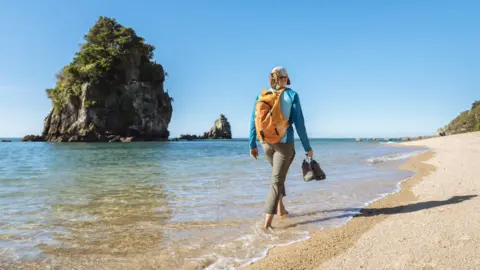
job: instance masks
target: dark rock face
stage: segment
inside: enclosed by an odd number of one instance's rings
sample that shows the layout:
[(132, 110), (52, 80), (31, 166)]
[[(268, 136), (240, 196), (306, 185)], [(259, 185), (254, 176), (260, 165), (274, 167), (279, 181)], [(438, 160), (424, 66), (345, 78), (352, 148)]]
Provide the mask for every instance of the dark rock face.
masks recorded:
[[(128, 84), (120, 84), (112, 86), (104, 86), (85, 83), (82, 87), (82, 93), (80, 97), (71, 97), (70, 102), (64, 105), (60, 113), (55, 114), (53, 109), (44, 120), (44, 129), (42, 135), (46, 141), (65, 142), (124, 141), (128, 137), (133, 137), (128, 141), (139, 140), (167, 140), (169, 135), (168, 127), (173, 112), (170, 95), (164, 92), (162, 79), (162, 83), (156, 86), (149, 83), (138, 81), (139, 72), (137, 66), (131, 66), (124, 72), (128, 74), (134, 74)], [(110, 93), (105, 97), (99, 100), (98, 94), (104, 92)], [(118, 140), (113, 138), (119, 136)]]

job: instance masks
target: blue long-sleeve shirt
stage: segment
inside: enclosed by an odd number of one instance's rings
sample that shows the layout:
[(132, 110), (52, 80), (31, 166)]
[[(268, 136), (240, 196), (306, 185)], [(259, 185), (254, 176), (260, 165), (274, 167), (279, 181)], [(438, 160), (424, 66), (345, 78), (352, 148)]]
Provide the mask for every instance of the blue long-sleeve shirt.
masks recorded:
[[(281, 138), (281, 142), (294, 142), (294, 133), (293, 126), (294, 125), (301, 142), (305, 152), (312, 150), (307, 134), (302, 110), (300, 101), (299, 96), (293, 89), (287, 88), (282, 94), (280, 98), (281, 102), (281, 107), (282, 111), (287, 119), (291, 119), (291, 122), (293, 125), (290, 125), (286, 133), (282, 139)], [(259, 96), (257, 95), (251, 117), (250, 126), (249, 145), (250, 149), (258, 148), (256, 142), (257, 140), (255, 124), (255, 105), (257, 100)]]

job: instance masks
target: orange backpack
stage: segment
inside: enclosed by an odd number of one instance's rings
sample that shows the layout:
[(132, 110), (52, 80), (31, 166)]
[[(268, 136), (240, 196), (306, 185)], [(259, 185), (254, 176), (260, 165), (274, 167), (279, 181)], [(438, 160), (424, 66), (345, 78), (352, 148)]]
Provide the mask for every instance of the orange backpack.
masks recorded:
[(277, 91), (269, 91), (265, 88), (260, 94), (255, 106), (255, 125), (257, 136), (262, 143), (272, 143), (270, 144), (278, 143), (285, 134), (289, 125), (289, 123), (281, 109), (280, 103), (280, 97), (285, 88)]

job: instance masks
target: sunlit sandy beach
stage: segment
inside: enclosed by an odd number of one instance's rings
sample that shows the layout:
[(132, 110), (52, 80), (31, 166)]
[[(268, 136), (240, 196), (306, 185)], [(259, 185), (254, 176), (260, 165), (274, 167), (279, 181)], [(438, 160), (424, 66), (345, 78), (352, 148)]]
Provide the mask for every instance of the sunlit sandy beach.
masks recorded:
[(478, 132), (404, 143), (409, 146), (428, 146), (430, 151), (410, 159), (402, 168), (416, 171), (416, 176), (402, 183), (402, 191), (372, 204), (345, 226), (335, 229), (318, 232), (308, 241), (284, 247), (274, 248), (266, 259), (249, 266), (247, 269), (478, 269), (480, 265), (480, 230), (480, 178), (480, 133)]

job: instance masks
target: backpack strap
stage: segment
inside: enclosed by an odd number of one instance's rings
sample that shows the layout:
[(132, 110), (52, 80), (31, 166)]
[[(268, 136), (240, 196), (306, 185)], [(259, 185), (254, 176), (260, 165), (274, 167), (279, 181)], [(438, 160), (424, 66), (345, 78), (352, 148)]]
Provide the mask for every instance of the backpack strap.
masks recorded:
[[(289, 126), (292, 126), (293, 124), (293, 115), (290, 111), (290, 114), (288, 122)], [(293, 106), (293, 102), (294, 102), (292, 99), (292, 108)], [(285, 92), (287, 89), (289, 88), (285, 88)]]
[(286, 90), (288, 89), (286, 88), (282, 88), (278, 90), (275, 90), (276, 93), (281, 94)]

